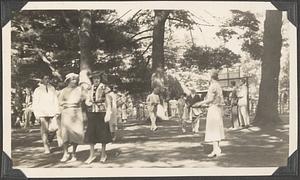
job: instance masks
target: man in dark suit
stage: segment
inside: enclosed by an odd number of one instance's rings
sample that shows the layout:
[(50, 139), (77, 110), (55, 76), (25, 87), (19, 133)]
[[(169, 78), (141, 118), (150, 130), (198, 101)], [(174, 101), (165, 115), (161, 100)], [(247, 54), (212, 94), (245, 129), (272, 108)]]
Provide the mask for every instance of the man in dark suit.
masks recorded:
[(200, 96), (196, 94), (196, 92), (193, 88), (191, 91), (191, 94), (188, 96), (186, 101), (188, 109), (189, 109), (190, 119), (192, 122), (192, 129), (193, 133), (198, 133), (199, 131), (199, 118), (198, 118), (201, 112), (201, 110), (202, 109), (198, 108), (191, 107), (198, 102), (202, 101), (201, 100)]

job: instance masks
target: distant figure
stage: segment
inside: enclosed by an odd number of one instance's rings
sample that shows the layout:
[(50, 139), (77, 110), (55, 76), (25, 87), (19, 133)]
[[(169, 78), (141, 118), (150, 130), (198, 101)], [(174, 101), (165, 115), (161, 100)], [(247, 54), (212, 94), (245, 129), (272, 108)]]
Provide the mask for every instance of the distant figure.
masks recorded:
[(49, 124), (51, 120), (56, 120), (60, 113), (59, 108), (59, 104), (55, 88), (48, 82), (50, 82), (50, 78), (48, 75), (44, 75), (39, 86), (35, 90), (33, 94), (32, 108), (34, 113), (35, 117), (40, 120), (41, 126), (41, 135), (44, 146), (45, 152), (46, 154), (50, 153), (50, 150), (48, 138), (49, 133), (48, 128), (49, 130)]
[(161, 96), (164, 91), (165, 87), (165, 79), (163, 71), (164, 70), (160, 67), (158, 67), (155, 73), (152, 74), (151, 81), (151, 88), (153, 89), (157, 88), (157, 89), (159, 96), (160, 94)]
[(176, 117), (177, 111), (177, 107), (178, 109), (177, 104), (178, 106), (178, 101), (174, 98), (172, 98), (169, 102), (169, 106), (171, 110), (171, 117), (174, 117), (172, 118)]
[[(81, 86), (78, 85), (79, 76), (74, 73), (70, 73), (66, 75), (65, 81), (68, 85), (61, 92), (59, 98), (60, 106), (62, 107), (61, 114), (61, 136), (63, 144), (63, 156), (60, 161), (63, 162), (70, 160), (71, 161), (77, 161), (76, 155), (76, 151), (78, 144), (84, 144), (84, 125), (87, 120), (86, 113), (83, 108), (83, 102), (85, 102), (87, 98), (87, 95)], [(71, 160), (68, 152), (68, 148), (69, 144), (73, 146), (73, 150), (71, 154)]]
[(188, 112), (184, 112), (187, 110), (185, 110), (186, 106), (186, 94), (183, 93), (178, 100), (178, 105), (177, 103), (178, 109), (178, 113), (180, 125), (182, 132), (184, 133), (186, 132), (185, 127), (185, 123), (188, 117), (187, 115), (187, 118), (185, 118), (186, 114), (188, 114)]
[(231, 127), (233, 130), (238, 128), (239, 127), (238, 110), (238, 101), (237, 90), (236, 83), (235, 81), (231, 81), (232, 91), (230, 95), (230, 99), (231, 113), (231, 117), (232, 127)]
[(128, 116), (127, 111), (128, 105), (127, 98), (126, 94), (122, 94), (121, 97), (121, 103), (122, 101), (121, 105), (122, 103), (121, 108), (121, 118), (123, 123), (126, 123), (127, 121)]
[(146, 101), (148, 109), (151, 122), (150, 130), (155, 131), (157, 130), (156, 120), (157, 118), (157, 109), (159, 102), (160, 104), (159, 96), (157, 95), (159, 90), (157, 89), (159, 88), (154, 88), (153, 92), (149, 95), (148, 96)]
[(117, 101), (118, 97), (117, 92), (117, 87), (115, 86), (106, 87), (110, 90), (107, 95), (110, 96), (111, 100), (111, 113), (112, 113), (110, 117), (109, 126), (110, 124), (110, 129), (112, 136), (112, 140), (115, 141), (117, 137), (116, 133), (118, 128), (118, 114)]
[(22, 117), (22, 121), (25, 123), (24, 128), (28, 128), (29, 126), (34, 124), (34, 122), (31, 122), (32, 116), (33, 116), (32, 105), (32, 97), (31, 90), (29, 88), (25, 88), (24, 93), (25, 91), (24, 107), (23, 115)]
[(201, 101), (201, 99), (199, 95), (197, 95), (195, 89), (191, 89), (191, 93), (187, 98), (186, 102), (189, 110), (190, 115), (190, 119), (192, 122), (192, 132), (194, 133), (198, 133), (199, 131), (199, 118), (198, 118), (201, 112), (201, 110), (197, 107), (193, 107), (193, 105)]
[(159, 106), (158, 111), (159, 116), (163, 116), (164, 119), (167, 119), (168, 115), (168, 94), (168, 90), (166, 76), (161, 67), (158, 67), (155, 73), (152, 74), (151, 81), (151, 86), (152, 90), (156, 88), (157, 88), (157, 95), (159, 96), (160, 100), (160, 105), (162, 106)]
[(202, 106), (200, 105), (208, 104), (209, 106), (207, 114), (206, 126), (205, 139), (206, 142), (212, 142), (213, 144), (213, 151), (207, 156), (209, 157), (213, 157), (217, 156), (221, 154), (221, 149), (219, 143), (225, 137), (224, 133), (223, 118), (223, 111), (224, 101), (222, 89), (219, 83), (218, 82), (218, 74), (216, 71), (212, 71), (214, 72), (211, 72), (211, 83), (208, 90), (207, 95), (207, 99), (199, 103), (197, 103), (197, 106)]
[(245, 78), (244, 80), (243, 78), (241, 81), (240, 89), (238, 93), (238, 99), (239, 97), (238, 104), (239, 116), (240, 124), (244, 127), (248, 128), (250, 124), (248, 109), (247, 99), (248, 97), (248, 91)]

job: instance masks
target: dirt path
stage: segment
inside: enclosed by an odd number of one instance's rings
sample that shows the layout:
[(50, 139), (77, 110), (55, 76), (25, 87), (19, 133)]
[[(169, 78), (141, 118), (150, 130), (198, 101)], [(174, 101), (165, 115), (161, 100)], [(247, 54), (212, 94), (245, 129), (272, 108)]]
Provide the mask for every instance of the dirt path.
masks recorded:
[[(202, 120), (199, 134), (191, 134), (191, 127), (187, 133), (182, 134), (175, 120), (158, 122), (159, 130), (156, 132), (149, 131), (148, 122), (132, 120), (125, 124), (119, 132), (119, 139), (112, 144), (107, 144), (108, 156), (108, 160), (104, 165), (98, 162), (94, 162), (88, 166), (82, 162), (88, 157), (89, 152), (87, 144), (78, 147), (78, 162), (60, 163), (59, 160), (62, 156), (61, 149), (56, 147), (58, 143), (52, 142), (52, 153), (48, 155), (43, 154), (42, 144), (38, 127), (32, 128), (30, 133), (23, 130), (14, 130), (12, 134), (12, 154), (14, 166), (19, 167), (47, 167), (51, 168), (60, 167), (121, 167), (130, 168), (134, 167), (138, 168), (143, 167), (191, 167), (195, 168), (202, 167), (260, 167), (285, 166), (287, 162), (288, 152), (288, 117), (285, 116), (283, 124), (265, 129), (261, 129), (258, 127), (251, 127), (248, 129), (229, 131), (229, 120), (224, 120), (226, 135), (226, 140), (222, 141), (222, 156), (211, 159), (206, 157), (210, 147), (203, 143), (204, 138), (205, 120)], [(101, 144), (95, 146), (100, 150)], [(97, 152), (98, 157), (100, 152)]]

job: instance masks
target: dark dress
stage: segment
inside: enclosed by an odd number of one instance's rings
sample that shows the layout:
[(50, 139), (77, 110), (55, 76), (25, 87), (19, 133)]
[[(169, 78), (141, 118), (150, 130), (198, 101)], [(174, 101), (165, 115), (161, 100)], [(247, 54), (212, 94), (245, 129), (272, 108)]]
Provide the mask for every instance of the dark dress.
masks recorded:
[[(92, 107), (87, 108), (87, 117), (88, 121), (87, 126), (85, 137), (85, 142), (88, 144), (92, 144), (101, 143), (106, 144), (112, 142), (112, 138), (109, 126), (109, 123), (104, 121), (105, 113), (105, 108), (104, 109), (101, 107), (105, 107), (105, 100), (105, 96), (103, 92), (99, 91), (98, 87), (93, 87), (92, 90), (92, 98), (93, 102), (98, 102), (100, 101), (102, 103), (97, 103), (97, 105), (93, 105)], [(95, 94), (98, 93), (98, 95)]]

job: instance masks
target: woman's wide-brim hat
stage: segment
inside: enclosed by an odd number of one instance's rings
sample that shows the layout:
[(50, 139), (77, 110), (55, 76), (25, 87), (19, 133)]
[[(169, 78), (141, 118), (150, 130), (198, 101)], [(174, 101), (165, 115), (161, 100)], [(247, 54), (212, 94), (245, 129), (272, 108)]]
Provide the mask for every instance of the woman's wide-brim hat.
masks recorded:
[(74, 73), (70, 73), (68, 74), (67, 74), (65, 78), (65, 82), (72, 78), (77, 78), (80, 76), (78, 74)]
[(103, 71), (94, 71), (88, 75), (90, 76), (88, 77), (92, 78), (99, 77), (105, 74), (105, 72)]

